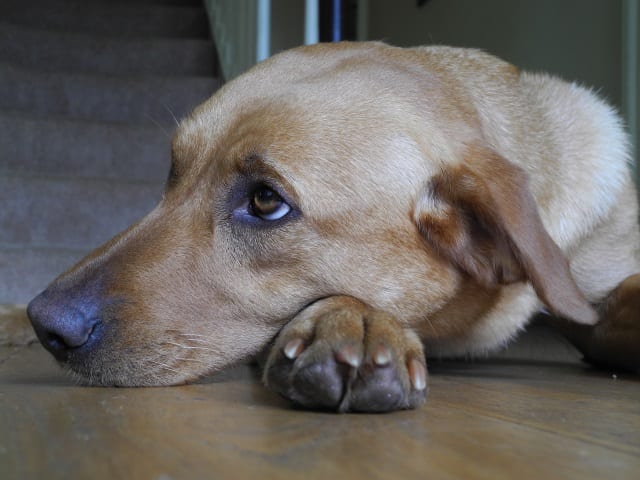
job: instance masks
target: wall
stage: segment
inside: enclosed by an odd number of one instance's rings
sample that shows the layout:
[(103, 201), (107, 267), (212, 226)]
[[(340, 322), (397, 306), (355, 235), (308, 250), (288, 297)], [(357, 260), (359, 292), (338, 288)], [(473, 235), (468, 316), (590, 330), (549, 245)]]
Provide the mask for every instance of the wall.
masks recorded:
[(445, 44), (484, 49), (509, 61), (524, 69), (549, 72), (571, 81), (592, 87), (619, 109), (631, 127), (631, 138), (635, 144), (636, 159), (638, 150), (640, 101), (638, 80), (640, 73), (629, 75), (630, 67), (638, 73), (640, 49), (637, 30), (640, 23), (640, 0), (433, 0), (418, 8), (415, 0), (366, 0), (369, 11), (368, 38), (384, 40), (394, 45), (411, 46), (426, 44)]
[(222, 73), (226, 81), (233, 78), (253, 65), (256, 57), (256, 0), (205, 0), (205, 4), (210, 21), (212, 33), (215, 41)]
[(635, 147), (636, 159), (636, 175), (640, 186), (640, 171), (638, 171), (638, 160), (640, 149), (640, 27), (640, 0), (623, 0), (622, 19), (622, 29), (623, 43), (622, 47), (623, 65), (622, 98), (623, 105), (622, 111), (629, 125)]
[[(211, 28), (218, 49), (221, 66), (225, 80), (230, 80), (254, 65), (256, 60), (256, 54), (257, 0), (204, 0), (210, 20)], [(271, 55), (302, 44), (304, 39), (304, 0), (271, 0)]]
[(549, 71), (568, 79), (594, 86), (616, 105), (621, 105), (621, 2), (614, 0), (432, 0), (419, 9), (414, 0), (369, 0), (370, 17), (369, 38), (383, 39), (395, 45), (410, 46), (425, 44), (446, 44), (484, 49), (526, 69)]
[(272, 9), (271, 22), (271, 53), (275, 54), (281, 51), (304, 44), (304, 18), (305, 4), (304, 0), (271, 0)]

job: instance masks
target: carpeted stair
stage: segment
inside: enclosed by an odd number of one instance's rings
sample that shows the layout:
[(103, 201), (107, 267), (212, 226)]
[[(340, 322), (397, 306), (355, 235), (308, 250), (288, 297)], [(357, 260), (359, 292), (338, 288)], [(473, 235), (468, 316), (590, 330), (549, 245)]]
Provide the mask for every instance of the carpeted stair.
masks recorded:
[(26, 303), (55, 277), (87, 253), (148, 212), (160, 198), (170, 159), (170, 138), (178, 120), (218, 88), (216, 53), (209, 34), (207, 16), (200, 0), (0, 0), (0, 303)]

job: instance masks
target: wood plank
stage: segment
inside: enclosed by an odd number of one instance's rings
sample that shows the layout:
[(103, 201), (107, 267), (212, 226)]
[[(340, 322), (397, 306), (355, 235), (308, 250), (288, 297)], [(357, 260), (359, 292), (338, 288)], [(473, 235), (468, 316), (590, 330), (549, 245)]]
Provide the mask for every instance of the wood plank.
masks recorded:
[[(464, 389), (473, 399), (472, 403), (466, 402), (456, 394), (450, 394), (453, 389), (440, 388), (440, 393), (450, 395), (445, 398), (450, 407), (462, 408), (468, 411), (556, 433), (640, 456), (640, 378), (632, 374), (603, 372), (579, 364), (510, 362), (486, 361), (475, 365), (468, 363), (449, 363), (440, 368), (431, 369), (445, 382), (451, 382)], [(612, 425), (616, 425), (615, 431), (608, 429)]]
[(256, 475), (263, 479), (292, 477), (369, 479), (398, 478), (556, 478), (636, 478), (640, 467), (639, 415), (640, 386), (638, 380), (596, 374), (576, 364), (508, 363), (441, 363), (432, 368), (430, 399), (424, 409), (381, 415), (344, 415), (296, 410), (260, 385), (256, 369), (241, 366), (195, 385), (164, 388), (91, 388), (78, 386), (61, 372), (39, 345), (26, 347), (4, 348), (0, 370), (0, 471), (3, 478), (243, 478)]

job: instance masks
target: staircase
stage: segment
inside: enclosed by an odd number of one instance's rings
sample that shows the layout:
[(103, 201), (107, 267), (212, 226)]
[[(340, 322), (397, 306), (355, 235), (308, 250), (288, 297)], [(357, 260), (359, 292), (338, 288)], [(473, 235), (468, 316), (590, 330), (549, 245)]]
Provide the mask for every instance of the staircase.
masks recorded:
[(60, 273), (153, 208), (160, 198), (170, 159), (170, 139), (177, 121), (219, 88), (216, 53), (209, 34), (207, 15), (200, 0), (0, 0), (0, 303), (26, 303)]

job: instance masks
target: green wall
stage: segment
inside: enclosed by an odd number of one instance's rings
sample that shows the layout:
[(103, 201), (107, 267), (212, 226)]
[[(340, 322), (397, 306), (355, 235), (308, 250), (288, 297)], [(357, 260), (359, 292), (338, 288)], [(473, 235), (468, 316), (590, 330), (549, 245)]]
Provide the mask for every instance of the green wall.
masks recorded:
[(615, 104), (621, 106), (622, 65), (621, 2), (615, 0), (432, 0), (419, 9), (415, 0), (369, 0), (370, 19), (369, 38), (383, 39), (395, 45), (408, 46), (427, 44), (443, 44), (481, 48), (501, 57), (525, 69), (546, 71), (593, 86)]
[[(637, 30), (640, 20), (639, 0), (431, 0), (421, 7), (417, 7), (415, 0), (365, 0), (369, 13), (368, 38), (383, 40), (394, 45), (407, 46), (438, 44), (482, 48), (513, 63), (523, 69), (549, 72), (568, 80), (592, 87), (619, 109), (629, 124), (632, 139), (637, 146), (639, 134), (637, 118), (640, 108), (638, 60), (639, 50)], [(629, 76), (630, 67), (637, 74)]]

